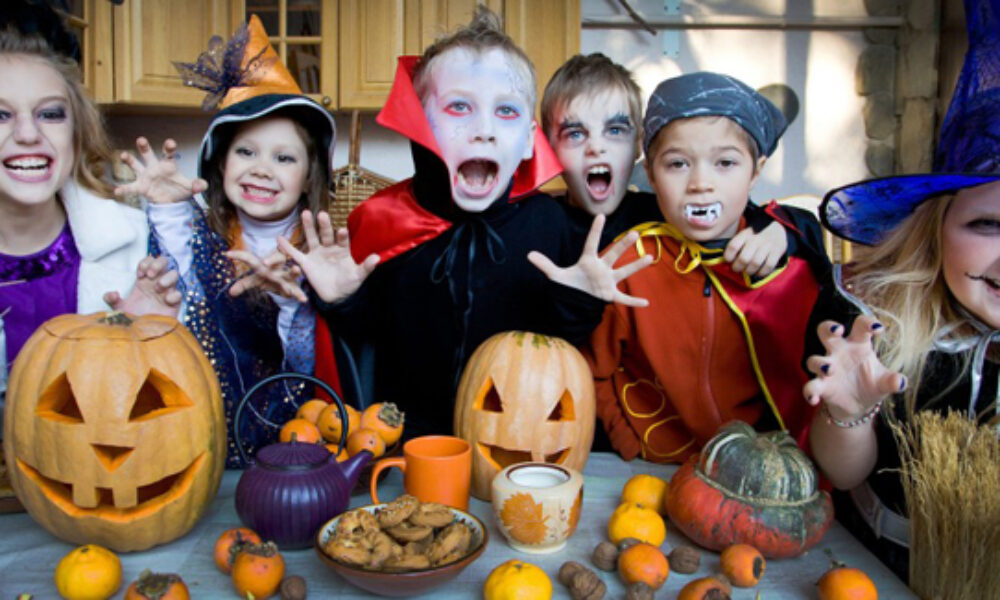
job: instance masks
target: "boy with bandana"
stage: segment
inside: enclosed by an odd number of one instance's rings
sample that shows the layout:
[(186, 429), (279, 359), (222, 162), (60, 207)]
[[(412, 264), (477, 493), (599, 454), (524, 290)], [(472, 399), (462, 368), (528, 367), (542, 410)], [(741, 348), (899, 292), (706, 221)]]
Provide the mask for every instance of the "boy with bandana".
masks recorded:
[(620, 258), (626, 262), (646, 256), (655, 256), (654, 265), (621, 284), (625, 293), (650, 299), (647, 310), (608, 305), (602, 322), (592, 335), (588, 355), (595, 376), (598, 414), (616, 450), (627, 460), (639, 456), (656, 462), (680, 462), (699, 450), (724, 422), (738, 418), (764, 430), (787, 429), (802, 445), (812, 410), (801, 400), (801, 387), (808, 377), (801, 367), (807, 331), (813, 332), (811, 311), (830, 272), (817, 221), (801, 217), (784, 225), (796, 234), (788, 256), (773, 273), (761, 279), (739, 272), (724, 257), (726, 245), (750, 221), (756, 208), (749, 201), (749, 193), (787, 124), (777, 108), (746, 84), (722, 74), (699, 72), (662, 81), (649, 101), (644, 122), (645, 165), (661, 213), (660, 221), (636, 226), (641, 239)]
[(535, 80), (530, 61), (502, 31), (495, 15), (481, 8), (471, 25), (429, 47), (421, 58), (402, 57), (393, 88), (377, 122), (410, 138), (415, 164), (415, 177), (382, 191), (362, 203), (349, 215), (348, 230), (333, 231), (326, 214), (302, 216), (309, 251), (301, 252), (282, 241), (282, 250), (301, 267), (331, 328), (354, 343), (361, 341), (374, 347), (374, 399), (395, 402), (407, 415), (406, 436), (451, 432), (455, 392), (465, 362), (479, 344), (498, 331), (529, 330), (583, 343), (599, 321), (606, 301), (642, 306), (646, 301), (619, 293), (615, 284), (652, 261), (644, 258), (614, 270), (611, 265), (638, 237), (634, 233), (599, 258), (597, 251), (603, 217), (598, 217), (585, 243), (572, 233), (564, 210), (555, 200), (533, 191), (560, 169), (534, 122)]

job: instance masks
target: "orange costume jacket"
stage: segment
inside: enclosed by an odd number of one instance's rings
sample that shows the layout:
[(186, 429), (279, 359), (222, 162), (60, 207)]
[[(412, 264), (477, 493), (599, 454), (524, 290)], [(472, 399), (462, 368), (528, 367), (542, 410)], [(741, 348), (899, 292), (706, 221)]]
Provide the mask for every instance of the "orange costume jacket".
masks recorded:
[(678, 230), (665, 223), (649, 223), (637, 226), (641, 240), (618, 260), (621, 265), (649, 252), (656, 258), (654, 264), (620, 283), (624, 293), (649, 299), (650, 306), (638, 309), (611, 303), (585, 352), (595, 376), (598, 414), (614, 447), (627, 461), (637, 456), (656, 462), (681, 462), (700, 449), (724, 422), (737, 418), (765, 429), (786, 428), (803, 446), (813, 411), (800, 392), (808, 377), (801, 365), (807, 335), (816, 331), (811, 313), (830, 267), (824, 256), (814, 250), (819, 228), (814, 219), (805, 222), (813, 237), (790, 252), (787, 262), (766, 278), (753, 280), (733, 271), (722, 257), (723, 249), (710, 249), (684, 239)]

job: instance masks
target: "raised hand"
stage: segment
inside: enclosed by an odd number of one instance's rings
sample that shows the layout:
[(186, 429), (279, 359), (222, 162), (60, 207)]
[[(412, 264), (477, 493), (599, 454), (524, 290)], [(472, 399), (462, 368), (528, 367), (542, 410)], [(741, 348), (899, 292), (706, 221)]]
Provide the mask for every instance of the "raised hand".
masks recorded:
[(147, 139), (139, 136), (136, 141), (136, 148), (142, 160), (127, 152), (122, 153), (121, 158), (136, 174), (136, 181), (116, 187), (114, 193), (116, 197), (124, 197), (129, 195), (138, 194), (144, 197), (152, 204), (167, 204), (182, 201), (206, 189), (207, 183), (202, 179), (191, 180), (181, 173), (176, 164), (176, 142), (170, 139), (165, 140), (163, 146), (163, 158), (158, 158), (152, 150)]
[(589, 231), (579, 262), (567, 268), (559, 268), (549, 258), (537, 251), (533, 251), (528, 254), (528, 260), (545, 274), (550, 280), (585, 292), (602, 300), (635, 307), (643, 307), (648, 305), (648, 300), (628, 295), (616, 288), (618, 283), (652, 263), (653, 257), (648, 255), (615, 269), (614, 264), (622, 255), (638, 238), (638, 232), (631, 232), (610, 246), (603, 256), (598, 254), (598, 246), (605, 219), (604, 214), (597, 214)]
[(104, 294), (103, 299), (111, 309), (138, 315), (157, 314), (176, 317), (183, 296), (176, 288), (179, 276), (175, 270), (168, 270), (167, 258), (147, 256), (138, 264), (136, 281), (127, 298), (122, 298), (118, 291), (110, 291)]
[(365, 258), (360, 264), (355, 263), (350, 251), (348, 231), (343, 228), (334, 231), (328, 212), (321, 212), (316, 218), (307, 210), (302, 212), (301, 221), (307, 247), (303, 253), (283, 237), (278, 237), (278, 247), (283, 254), (296, 263), (320, 299), (326, 302), (336, 302), (354, 293), (371, 273), (381, 258), (374, 253)]
[(842, 421), (854, 421), (864, 415), (876, 404), (891, 394), (905, 390), (906, 380), (902, 374), (888, 370), (878, 358), (872, 344), (872, 337), (881, 333), (883, 327), (872, 317), (863, 314), (855, 319), (849, 335), (844, 338), (844, 325), (826, 320), (818, 326), (818, 334), (827, 354), (823, 356), (814, 355), (807, 359), (807, 368), (816, 376), (804, 385), (804, 394), (809, 404), (816, 405), (822, 400), (831, 416)]
[(787, 236), (784, 228), (779, 222), (773, 222), (759, 233), (755, 233), (752, 228), (748, 227), (738, 232), (728, 243), (724, 252), (724, 259), (732, 265), (733, 271), (744, 273), (749, 276), (765, 277), (772, 272), (787, 250)]
[(250, 252), (241, 250), (232, 250), (225, 253), (227, 257), (245, 264), (251, 269), (250, 273), (235, 282), (229, 289), (229, 294), (235, 297), (251, 289), (260, 289), (298, 300), (303, 303), (309, 300), (301, 288), (299, 281), (302, 271), (297, 265), (289, 264), (289, 259), (281, 251), (276, 250), (264, 258), (260, 258)]

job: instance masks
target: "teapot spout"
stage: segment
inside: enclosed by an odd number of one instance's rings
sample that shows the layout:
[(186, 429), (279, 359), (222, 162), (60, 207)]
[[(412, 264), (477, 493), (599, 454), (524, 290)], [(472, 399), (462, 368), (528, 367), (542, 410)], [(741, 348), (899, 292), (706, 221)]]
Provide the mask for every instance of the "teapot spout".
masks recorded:
[(355, 486), (359, 478), (362, 471), (366, 465), (370, 463), (374, 456), (369, 450), (363, 450), (340, 463), (341, 471), (351, 487)]

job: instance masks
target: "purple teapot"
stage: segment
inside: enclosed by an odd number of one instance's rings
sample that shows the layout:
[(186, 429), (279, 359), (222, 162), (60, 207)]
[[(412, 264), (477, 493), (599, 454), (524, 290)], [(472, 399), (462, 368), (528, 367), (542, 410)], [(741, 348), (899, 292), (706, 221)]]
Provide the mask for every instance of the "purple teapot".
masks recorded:
[[(237, 449), (248, 466), (239, 479), (235, 493), (235, 509), (242, 523), (257, 532), (264, 540), (273, 540), (282, 549), (304, 548), (312, 545), (317, 529), (348, 508), (351, 493), (363, 469), (372, 459), (373, 455), (365, 450), (340, 463), (323, 445), (295, 442), (275, 443), (260, 449), (254, 458), (248, 461), (242, 444), (237, 438)], [(234, 423), (238, 423), (243, 409), (249, 398), (261, 387), (281, 379), (305, 379), (323, 388), (337, 403), (342, 422), (347, 422), (348, 417), (341, 398), (322, 381), (308, 375), (293, 373), (281, 373), (262, 380), (247, 392), (236, 412)], [(344, 447), (347, 433), (344, 427), (338, 450)]]

